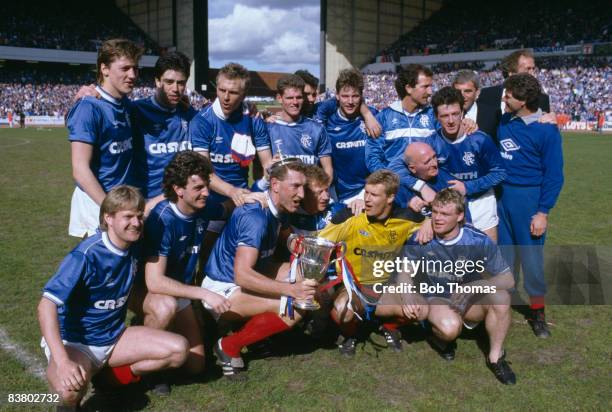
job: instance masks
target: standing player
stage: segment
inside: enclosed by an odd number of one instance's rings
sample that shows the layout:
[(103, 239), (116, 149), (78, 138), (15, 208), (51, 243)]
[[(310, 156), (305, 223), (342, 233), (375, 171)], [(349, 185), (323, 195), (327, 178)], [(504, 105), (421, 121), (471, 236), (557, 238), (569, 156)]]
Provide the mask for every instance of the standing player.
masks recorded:
[(127, 186), (117, 186), (108, 193), (101, 204), (100, 223), (101, 231), (80, 243), (62, 262), (58, 270), (45, 286), (43, 296), (38, 307), (38, 317), (43, 338), (41, 344), (49, 362), (47, 377), (51, 390), (59, 394), (64, 405), (76, 408), (87, 390), (88, 382), (104, 365), (109, 364), (108, 375), (119, 383), (125, 384), (138, 381), (141, 375), (166, 368), (177, 368), (183, 364), (187, 358), (188, 342), (178, 335), (141, 326), (125, 327), (128, 297), (136, 275), (137, 255), (133, 245), (141, 236), (144, 200), (135, 188)]
[[(427, 139), (427, 143), (435, 150), (440, 167), (456, 178), (448, 182), (451, 187), (459, 191), (463, 196), (467, 195), (472, 224), (478, 229), (484, 231), (492, 240), (497, 241), (497, 228), (498, 222), (497, 207), (493, 188), (503, 181), (505, 177), (505, 172), (499, 152), (495, 144), (489, 136), (482, 132), (466, 133), (462, 123), (463, 113), (463, 97), (460, 91), (448, 86), (440, 89), (432, 98), (432, 105), (438, 122), (441, 126), (440, 130), (435, 133)], [(428, 196), (427, 191), (433, 189), (419, 179), (410, 180), (407, 176), (405, 184), (424, 194), (423, 198)]]
[(233, 378), (245, 365), (240, 355), (242, 348), (293, 327), (301, 317), (296, 310), (294, 318), (284, 316), (284, 296), (302, 300), (314, 297), (316, 282), (311, 279), (293, 283), (287, 282), (288, 265), (277, 265), (272, 260), (282, 223), (287, 215), (297, 210), (304, 196), (304, 187), (306, 183), (305, 166), (301, 161), (274, 166), (270, 171), (270, 186), (267, 209), (257, 204), (240, 206), (236, 209), (214, 247), (204, 271), (206, 276), (201, 286), (224, 296), (231, 304), (230, 311), (221, 314), (209, 305), (204, 305), (216, 317), (225, 320), (247, 320), (238, 332), (220, 339), (214, 348), (218, 363), (222, 366), (224, 375)]
[(69, 234), (77, 237), (90, 236), (94, 234), (98, 226), (99, 206), (109, 190), (120, 184), (138, 184), (133, 159), (133, 136), (130, 121), (130, 103), (127, 97), (134, 87), (138, 72), (137, 65), (143, 50), (130, 41), (122, 39), (113, 39), (104, 42), (98, 53), (97, 64), (97, 91), (103, 98), (85, 97), (76, 102), (67, 116), (68, 138), (71, 143), (72, 173), (77, 186), (72, 195)]
[(157, 60), (154, 71), (156, 89), (154, 97), (134, 101), (134, 111), (135, 159), (138, 170), (143, 174), (144, 182), (143, 186), (145, 197), (149, 200), (147, 206), (149, 210), (159, 201), (163, 199), (162, 188), (162, 181), (165, 168), (177, 152), (191, 149), (188, 131), (188, 125), (197, 112), (190, 106), (181, 102), (184, 97), (191, 64), (188, 58), (180, 52), (169, 52)]
[[(272, 156), (270, 151), (269, 140), (264, 123), (261, 119), (250, 117), (245, 111), (244, 100), (250, 81), (250, 76), (247, 69), (236, 63), (228, 63), (219, 70), (216, 80), (216, 87), (217, 98), (212, 105), (203, 109), (194, 117), (189, 126), (189, 131), (193, 150), (209, 158), (213, 166), (213, 174), (210, 181), (211, 194), (209, 204), (219, 204), (230, 198), (237, 207), (244, 204), (247, 193), (249, 166), (256, 153), (265, 171), (271, 163)], [(203, 261), (208, 260), (206, 255), (224, 226), (225, 221), (211, 221), (204, 243)]]
[(304, 92), (303, 90), (304, 101), (302, 109), (302, 114), (306, 117), (312, 119), (315, 115), (317, 111), (317, 107), (319, 104), (317, 103), (319, 80), (307, 70), (297, 70), (294, 74), (300, 77), (304, 82)]
[[(359, 213), (363, 206), (363, 200), (365, 181), (369, 173), (366, 163), (365, 152), (367, 137), (364, 118), (361, 116), (360, 109), (363, 103), (363, 77), (359, 71), (352, 69), (345, 69), (340, 72), (336, 84), (336, 96), (338, 109), (328, 116), (324, 116), (325, 106), (330, 103), (324, 102), (317, 114), (318, 118), (324, 121), (328, 135), (331, 141), (332, 149), (332, 160), (334, 167), (334, 189), (337, 201), (350, 205), (357, 200), (361, 201)], [(376, 110), (370, 108), (372, 115), (377, 115)]]
[[(193, 281), (198, 261), (200, 247), (208, 221), (214, 218), (222, 218), (226, 213), (220, 204), (205, 207), (208, 196), (208, 184), (212, 169), (209, 160), (191, 151), (178, 153), (167, 167), (164, 174), (163, 185), (165, 200), (158, 203), (146, 220), (144, 242), (144, 276), (148, 293), (144, 299), (143, 308), (145, 326), (163, 330), (167, 329), (186, 337), (190, 346), (190, 352), (185, 367), (189, 374), (200, 374), (204, 368), (204, 347), (202, 339), (202, 326), (198, 321), (191, 305), (191, 300), (202, 300), (221, 313), (229, 308), (229, 304), (225, 298), (213, 292), (193, 285)], [(169, 385), (159, 382), (155, 391), (166, 394), (169, 392)]]
[[(367, 177), (365, 189), (365, 212), (354, 217), (348, 208), (335, 215), (331, 223), (319, 235), (333, 242), (345, 241), (347, 246), (345, 256), (359, 284), (369, 287), (376, 283), (384, 282), (386, 278), (373, 276), (373, 260), (395, 256), (407, 238), (418, 230), (423, 217), (407, 209), (394, 208), (394, 199), (399, 186), (399, 179), (395, 174), (387, 170), (380, 170)], [(382, 328), (389, 346), (395, 351), (402, 351), (401, 334), (397, 327), (410, 321), (426, 319), (427, 314), (426, 305), (413, 308), (407, 307), (397, 302), (391, 302), (373, 307), (357, 298), (354, 290), (348, 291), (342, 285), (334, 298), (332, 317), (339, 325), (344, 339), (338, 348), (341, 354), (351, 357), (355, 355), (355, 337), (358, 325), (357, 315), (368, 318), (371, 313), (386, 320)], [(349, 292), (354, 298), (349, 306)], [(343, 273), (344, 278), (350, 274)]]
[(282, 110), (275, 122), (267, 124), (272, 152), (275, 156), (297, 157), (307, 164), (320, 164), (329, 176), (333, 178), (333, 170), (331, 156), (331, 145), (325, 129), (320, 123), (302, 116), (304, 82), (298, 75), (287, 75), (280, 78), (277, 83), (277, 100), (282, 104)]
[(432, 92), (433, 72), (425, 66), (414, 64), (409, 64), (398, 75), (395, 85), (396, 90), (400, 100), (395, 102), (380, 112), (377, 117), (382, 129), (382, 136), (378, 139), (368, 138), (365, 151), (368, 169), (372, 172), (386, 167), (390, 161), (397, 157), (401, 157), (403, 151), (407, 145), (415, 141), (422, 141), (435, 132), (435, 117), (429, 102)]
[[(434, 337), (432, 343), (446, 360), (454, 359), (454, 340), (460, 335), (463, 325), (472, 330), (479, 322), (484, 320), (489, 339), (490, 346), (486, 364), (493, 372), (498, 380), (505, 384), (514, 384), (516, 379), (514, 374), (505, 358), (503, 343), (511, 323), (510, 296), (507, 291), (514, 286), (513, 276), (496, 245), (483, 233), (468, 226), (463, 226), (465, 200), (460, 193), (452, 189), (445, 189), (437, 193), (432, 205), (432, 215), (435, 238), (426, 245), (419, 245), (415, 238), (410, 239), (404, 250), (404, 256), (414, 261), (424, 262), (425, 270), (420, 272), (421, 283), (436, 291), (424, 293), (429, 305), (427, 320), (431, 324)], [(454, 262), (454, 269), (446, 270), (447, 262)]]
[(498, 211), (500, 219), (499, 234), (499, 244), (504, 246), (505, 257), (517, 276), (519, 262), (523, 270), (525, 291), (529, 294), (531, 311), (528, 320), (536, 337), (546, 338), (551, 335), (546, 323), (544, 310), (546, 289), (544, 270), (543, 248), (550, 210), (554, 207), (563, 185), (563, 159), (560, 133), (556, 125), (539, 123), (543, 111), (537, 107), (541, 90), (539, 83), (533, 76), (523, 73), (509, 77), (504, 83), (504, 100), (508, 112), (503, 115), (498, 131), (501, 153), (508, 176), (501, 187), (501, 194), (498, 204)]

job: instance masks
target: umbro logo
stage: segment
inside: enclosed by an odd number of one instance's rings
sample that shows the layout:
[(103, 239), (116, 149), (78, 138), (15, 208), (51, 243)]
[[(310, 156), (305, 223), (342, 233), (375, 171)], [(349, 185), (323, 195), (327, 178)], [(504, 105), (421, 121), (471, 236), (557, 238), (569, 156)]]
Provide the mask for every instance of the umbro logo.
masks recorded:
[(505, 151), (515, 151), (520, 149), (520, 146), (516, 145), (516, 144), (513, 140), (508, 138), (509, 139), (504, 139), (500, 141), (500, 144)]
[(362, 229), (360, 230), (359, 231), (359, 232), (362, 236), (367, 237), (371, 236), (370, 235), (369, 232), (366, 231)]
[(183, 241), (186, 239), (187, 239), (188, 236), (186, 235), (184, 235), (180, 237), (179, 240), (180, 241), (182, 242)]

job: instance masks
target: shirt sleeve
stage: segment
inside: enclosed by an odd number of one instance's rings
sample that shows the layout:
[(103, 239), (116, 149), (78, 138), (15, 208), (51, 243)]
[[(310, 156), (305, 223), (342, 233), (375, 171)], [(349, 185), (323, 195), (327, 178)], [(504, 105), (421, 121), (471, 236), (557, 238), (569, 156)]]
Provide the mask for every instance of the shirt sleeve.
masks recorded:
[(319, 137), (318, 141), (317, 154), (318, 158), (331, 156), (332, 152), (332, 148), (330, 139), (325, 128), (319, 125), (320, 127)]
[(260, 214), (248, 214), (244, 213), (238, 216), (238, 221), (236, 227), (238, 237), (237, 242), (237, 246), (247, 246), (259, 249), (265, 236), (267, 227), (264, 217)]
[(253, 140), (257, 151), (262, 151), (271, 149), (270, 139), (265, 123), (262, 119), (258, 118), (253, 118)]
[(319, 234), (319, 236), (328, 240), (332, 242), (338, 242), (343, 241), (347, 239), (349, 234), (351, 225), (353, 220), (352, 213), (350, 209), (343, 209), (332, 217), (332, 222), (325, 227)]
[(377, 138), (367, 137), (365, 149), (366, 165), (371, 174), (372, 173), (387, 166), (387, 161), (384, 150), (385, 134), (384, 112), (380, 112), (376, 117), (382, 129), (381, 135)]
[(208, 152), (210, 149), (210, 144), (214, 136), (214, 130), (212, 126), (205, 118), (202, 111), (195, 116), (191, 121), (189, 125), (189, 134), (193, 151), (203, 151)]
[(93, 104), (86, 98), (82, 98), (74, 104), (67, 116), (66, 124), (68, 129), (68, 140), (72, 142), (82, 142), (94, 145), (98, 145), (101, 131), (101, 126), (98, 112)]
[(86, 256), (82, 252), (73, 251), (67, 255), (61, 263), (57, 271), (43, 288), (43, 296), (55, 303), (58, 306), (63, 306), (68, 300), (80, 280), (84, 278), (88, 267)]
[(321, 102), (316, 107), (315, 120), (325, 123), (329, 118), (329, 117), (333, 115), (337, 109), (337, 102), (336, 98), (331, 98), (325, 100)]
[(501, 274), (510, 270), (509, 266), (504, 259), (498, 246), (494, 243), (487, 237), (484, 244), (484, 254), (486, 257), (485, 268), (487, 272), (494, 276)]
[(548, 213), (555, 205), (562, 188), (564, 180), (563, 171), (563, 159), (561, 139), (560, 133), (555, 125), (546, 125), (548, 129), (544, 139), (542, 139), (542, 148), (541, 165), (543, 172), (543, 178), (541, 186), (541, 192), (539, 201), (538, 212)]
[(484, 192), (500, 184), (506, 177), (506, 172), (499, 150), (496, 146), (491, 138), (487, 136), (483, 136), (481, 140), (480, 155), (485, 168), (488, 172), (483, 176), (476, 179), (464, 182), (466, 189), (467, 195)]
[(156, 213), (152, 213), (145, 222), (144, 239), (145, 239), (144, 246), (144, 257), (162, 256), (166, 257), (169, 256), (172, 244), (172, 237), (171, 228), (167, 226), (163, 220)]

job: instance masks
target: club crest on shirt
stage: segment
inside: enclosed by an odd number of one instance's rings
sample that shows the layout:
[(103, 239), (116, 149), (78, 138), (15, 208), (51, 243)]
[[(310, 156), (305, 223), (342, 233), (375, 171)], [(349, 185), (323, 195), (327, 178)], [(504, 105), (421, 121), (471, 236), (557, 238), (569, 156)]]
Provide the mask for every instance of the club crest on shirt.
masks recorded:
[(362, 236), (367, 237), (371, 236), (370, 235), (369, 232), (366, 231), (362, 229), (360, 229), (359, 232)]
[(196, 221), (196, 229), (199, 234), (203, 233), (204, 231), (204, 219), (198, 218)]
[(426, 115), (421, 115), (419, 120), (421, 125), (424, 127), (428, 127), (430, 126), (430, 122), (428, 116)]
[(188, 121), (184, 119), (182, 119), (181, 122), (181, 127), (183, 132), (187, 132), (188, 130)]
[(396, 231), (394, 230), (390, 230), (388, 233), (389, 239), (391, 243), (395, 243), (397, 241), (398, 237), (398, 235)]
[(471, 152), (464, 152), (464, 155), (462, 159), (464, 163), (468, 166), (470, 166), (474, 164), (475, 162), (475, 155)]
[(363, 133), (367, 133), (366, 132), (365, 124), (363, 120), (361, 120), (360, 123), (359, 127), (361, 132)]
[(302, 134), (300, 140), (301, 143), (303, 147), (308, 148), (310, 148), (312, 144), (312, 138), (307, 134)]

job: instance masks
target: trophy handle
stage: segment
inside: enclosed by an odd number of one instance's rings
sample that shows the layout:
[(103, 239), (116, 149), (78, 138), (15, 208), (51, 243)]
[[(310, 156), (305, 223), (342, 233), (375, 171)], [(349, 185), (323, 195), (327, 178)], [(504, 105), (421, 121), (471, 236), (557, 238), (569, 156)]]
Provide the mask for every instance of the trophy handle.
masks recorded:
[(335, 245), (340, 247), (341, 254), (339, 255), (337, 254), (335, 259), (330, 260), (329, 265), (336, 263), (339, 259), (339, 256), (344, 256), (346, 252), (347, 248), (347, 246), (346, 242), (342, 241), (340, 241)]
[(297, 239), (299, 243), (300, 239), (303, 239), (303, 236), (299, 234), (291, 233), (287, 239), (287, 247), (289, 251), (292, 255), (296, 256), (299, 254), (292, 250), (292, 245), (293, 241)]

